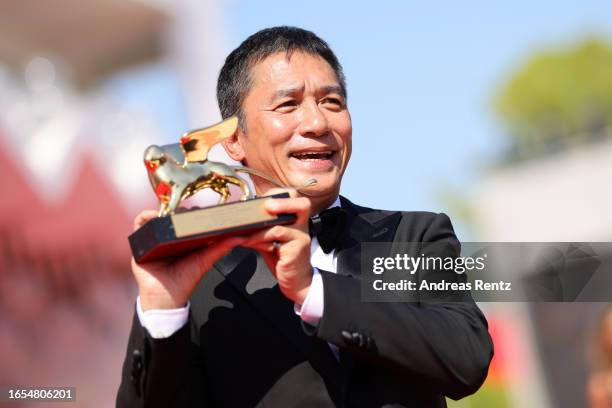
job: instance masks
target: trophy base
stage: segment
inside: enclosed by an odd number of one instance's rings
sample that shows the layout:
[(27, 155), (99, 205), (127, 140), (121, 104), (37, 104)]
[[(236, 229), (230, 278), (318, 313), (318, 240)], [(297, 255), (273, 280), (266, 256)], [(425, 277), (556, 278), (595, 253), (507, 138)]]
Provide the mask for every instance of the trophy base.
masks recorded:
[(175, 256), (202, 247), (211, 242), (234, 235), (246, 234), (275, 225), (289, 224), (296, 220), (295, 214), (287, 214), (271, 215), (264, 208), (265, 201), (271, 198), (289, 198), (289, 193), (282, 193), (274, 195), (218, 205), (184, 212), (152, 219), (130, 235), (128, 239), (136, 262), (140, 263)]

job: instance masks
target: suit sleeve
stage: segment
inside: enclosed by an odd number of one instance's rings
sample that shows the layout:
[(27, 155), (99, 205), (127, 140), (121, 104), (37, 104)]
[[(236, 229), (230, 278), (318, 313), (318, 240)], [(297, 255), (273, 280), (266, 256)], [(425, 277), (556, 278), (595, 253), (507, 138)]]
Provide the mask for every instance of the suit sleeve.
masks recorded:
[[(407, 378), (422, 382), (438, 392), (456, 400), (473, 393), (484, 383), (493, 354), (493, 347), (486, 320), (468, 292), (454, 293), (435, 299), (421, 300), (417, 302), (361, 302), (361, 280), (358, 273), (348, 276), (321, 271), (324, 287), (324, 312), (315, 332), (319, 338), (336, 344), (349, 353), (370, 363), (400, 372)], [(459, 245), (448, 217), (442, 213), (433, 217), (420, 238), (423, 242), (446, 244), (457, 257)], [(452, 271), (443, 273), (438, 271), (421, 277), (437, 280), (443, 277), (448, 280), (465, 279)], [(445, 256), (437, 252), (441, 246), (430, 246), (424, 245), (421, 252), (426, 256)], [(409, 239), (408, 235), (401, 237), (402, 231), (409, 229), (400, 223), (396, 239)]]
[(169, 337), (161, 339), (154, 339), (140, 323), (135, 312), (126, 355), (123, 365), (121, 382), (117, 396), (116, 407), (160, 407), (179, 406), (184, 407), (199, 406), (205, 406), (205, 392), (203, 388), (205, 383), (202, 378), (202, 360), (199, 349), (191, 340), (191, 334), (193, 327), (190, 319), (187, 324)]

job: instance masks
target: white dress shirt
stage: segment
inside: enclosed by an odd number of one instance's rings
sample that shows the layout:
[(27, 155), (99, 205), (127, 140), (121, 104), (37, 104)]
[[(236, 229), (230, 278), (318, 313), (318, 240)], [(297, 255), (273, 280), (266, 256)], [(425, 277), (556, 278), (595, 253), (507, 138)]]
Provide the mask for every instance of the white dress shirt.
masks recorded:
[[(337, 260), (336, 251), (334, 250), (327, 254), (321, 248), (316, 237), (311, 240), (311, 264), (313, 268), (313, 276), (311, 286), (303, 304), (294, 306), (295, 313), (304, 321), (311, 325), (316, 326), (323, 315), (324, 305), (324, 298), (323, 281), (318, 269), (336, 273)], [(138, 318), (141, 324), (153, 338), (165, 338), (169, 337), (185, 325), (188, 319), (190, 304), (182, 308), (172, 309), (155, 309), (143, 311), (138, 296), (136, 306)], [(340, 201), (338, 197), (329, 208), (340, 207)], [(335, 345), (329, 345), (338, 359), (338, 350)]]

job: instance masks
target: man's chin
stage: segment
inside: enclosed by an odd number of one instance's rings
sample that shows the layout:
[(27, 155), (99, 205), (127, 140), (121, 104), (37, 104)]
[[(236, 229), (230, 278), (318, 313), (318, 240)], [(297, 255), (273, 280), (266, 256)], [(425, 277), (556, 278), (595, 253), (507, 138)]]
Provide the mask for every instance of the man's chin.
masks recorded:
[(302, 187), (309, 179), (314, 179), (318, 181), (316, 183), (307, 187), (301, 188), (297, 185), (296, 186), (304, 195), (312, 197), (326, 197), (337, 196), (339, 191), (339, 181), (334, 181), (324, 179), (326, 178), (317, 177), (317, 175), (310, 175), (301, 183)]

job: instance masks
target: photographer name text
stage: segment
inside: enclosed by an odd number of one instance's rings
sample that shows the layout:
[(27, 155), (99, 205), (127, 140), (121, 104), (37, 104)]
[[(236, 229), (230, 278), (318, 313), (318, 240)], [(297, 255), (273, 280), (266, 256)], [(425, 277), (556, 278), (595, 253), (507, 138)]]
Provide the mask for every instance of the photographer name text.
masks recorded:
[(484, 270), (487, 253), (477, 257), (453, 257), (427, 256), (423, 254), (419, 256), (410, 256), (406, 254), (398, 254), (392, 257), (374, 257), (372, 263), (372, 274), (381, 275), (386, 272), (393, 271), (405, 272), (410, 276), (415, 275), (418, 271), (421, 278), (416, 281), (405, 279), (387, 282), (382, 279), (375, 279), (372, 283), (373, 289), (377, 291), (473, 291), (512, 291), (512, 283), (503, 280), (491, 281), (476, 279), (472, 282), (459, 282), (452, 279), (427, 279), (427, 272), (431, 271), (440, 272), (453, 272), (458, 275), (473, 271), (480, 272)]

